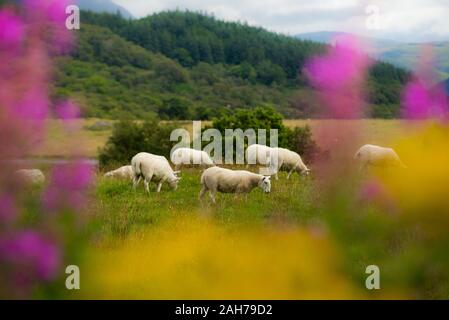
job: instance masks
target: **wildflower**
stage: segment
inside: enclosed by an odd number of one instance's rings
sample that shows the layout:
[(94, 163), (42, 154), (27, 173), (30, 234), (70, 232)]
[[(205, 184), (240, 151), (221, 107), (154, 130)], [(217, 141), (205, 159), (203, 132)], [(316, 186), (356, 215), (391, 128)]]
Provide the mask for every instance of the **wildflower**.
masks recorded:
[(21, 19), (16, 16), (9, 10), (0, 10), (0, 51), (6, 49), (17, 48), (23, 40), (24, 32), (24, 24)]
[(34, 231), (22, 231), (14, 234), (9, 237), (3, 237), (0, 241), (0, 260), (2, 264), (6, 264), (10, 266), (12, 271), (19, 277), (30, 281), (36, 277), (40, 280), (48, 281), (54, 279), (58, 271), (60, 259), (60, 255), (58, 247), (53, 243), (45, 239), (38, 233)]
[(90, 185), (92, 180), (93, 169), (92, 166), (85, 162), (79, 161), (73, 164), (65, 164), (56, 166), (53, 170), (50, 184), (43, 197), (43, 203), (45, 208), (51, 212), (53, 212), (69, 208), (80, 209), (83, 205), (85, 201), (85, 192)]

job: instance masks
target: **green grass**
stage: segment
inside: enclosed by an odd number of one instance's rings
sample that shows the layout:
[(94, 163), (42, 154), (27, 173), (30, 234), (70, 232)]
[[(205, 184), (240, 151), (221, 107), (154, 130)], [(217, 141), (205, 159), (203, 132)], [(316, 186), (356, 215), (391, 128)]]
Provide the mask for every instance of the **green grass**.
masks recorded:
[(286, 180), (286, 174), (282, 172), (278, 181), (272, 180), (272, 192), (267, 195), (257, 188), (247, 195), (217, 194), (217, 201), (214, 205), (207, 196), (201, 201), (197, 198), (201, 187), (200, 182), (201, 170), (189, 169), (182, 171), (182, 178), (176, 191), (172, 191), (168, 186), (164, 185), (160, 194), (156, 194), (156, 185), (151, 183), (149, 196), (145, 191), (142, 183), (134, 191), (131, 182), (102, 178), (98, 179), (96, 191), (97, 202), (94, 209), (96, 215), (95, 224), (99, 236), (106, 241), (119, 241), (140, 230), (158, 226), (163, 220), (184, 215), (206, 215), (211, 217), (220, 224), (230, 226), (246, 224), (283, 224), (298, 223), (305, 224), (314, 216), (312, 212), (316, 211), (317, 194), (313, 179), (300, 177), (295, 174), (290, 180)]

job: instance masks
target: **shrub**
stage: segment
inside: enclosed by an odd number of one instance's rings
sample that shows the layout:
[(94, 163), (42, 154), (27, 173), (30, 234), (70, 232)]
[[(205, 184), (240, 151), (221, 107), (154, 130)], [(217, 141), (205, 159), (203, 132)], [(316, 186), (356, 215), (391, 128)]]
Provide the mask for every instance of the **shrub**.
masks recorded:
[[(253, 129), (257, 132), (260, 128), (267, 130), (266, 142), (269, 144), (270, 139), (269, 135), (270, 129), (278, 129), (278, 143), (279, 147), (287, 148), (300, 154), (307, 161), (311, 161), (316, 158), (320, 152), (312, 136), (312, 132), (309, 126), (301, 127), (297, 127), (290, 129), (283, 124), (283, 116), (271, 107), (266, 106), (256, 108), (252, 110), (242, 109), (237, 109), (234, 113), (222, 115), (221, 117), (214, 120), (212, 127), (220, 131), (224, 135), (226, 129), (236, 129), (240, 128), (244, 131), (248, 129)], [(247, 147), (247, 141), (245, 141), (245, 147)], [(226, 149), (223, 144), (223, 151)]]
[(105, 146), (100, 152), (99, 157), (100, 167), (103, 168), (107, 166), (118, 165), (123, 165), (129, 163), (132, 157), (139, 152), (148, 152), (169, 157), (170, 151), (174, 144), (170, 140), (171, 131), (175, 129), (174, 125), (161, 124), (156, 120), (147, 120), (141, 123), (126, 120), (122, 120), (114, 125), (112, 134)]
[(303, 127), (296, 127), (293, 129), (288, 129), (290, 130), (287, 148), (300, 154), (302, 158), (306, 163), (313, 162), (321, 153), (316, 143), (313, 139), (312, 132), (310, 126), (307, 125)]

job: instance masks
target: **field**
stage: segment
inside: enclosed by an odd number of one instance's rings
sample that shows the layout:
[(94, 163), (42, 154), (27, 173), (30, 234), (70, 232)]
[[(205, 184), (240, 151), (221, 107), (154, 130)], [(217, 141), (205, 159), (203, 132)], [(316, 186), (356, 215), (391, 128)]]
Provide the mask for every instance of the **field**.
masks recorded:
[[(30, 157), (57, 158), (63, 158), (73, 154), (73, 150), (64, 147), (68, 145), (78, 145), (81, 155), (88, 158), (95, 158), (98, 154), (98, 149), (104, 146), (112, 131), (113, 121), (97, 119), (82, 119), (78, 120), (74, 120), (71, 125), (73, 134), (68, 134), (65, 128), (65, 124), (57, 120), (47, 120), (47, 135), (48, 139), (45, 139), (43, 145), (36, 149), (31, 149), (28, 155)], [(408, 127), (404, 123), (399, 120), (376, 120), (368, 119), (366, 120), (345, 121), (331, 120), (285, 120), (286, 125), (292, 127), (297, 126), (310, 125), (315, 135), (320, 127), (331, 126), (350, 126), (363, 127), (362, 140), (376, 144), (383, 144), (391, 142), (395, 137), (399, 137)], [(191, 131), (191, 122), (180, 122), (180, 126), (185, 128)], [(94, 127), (96, 123), (104, 123), (111, 125), (98, 128)], [(211, 122), (204, 121), (202, 125), (207, 125)]]
[[(164, 184), (161, 194), (156, 194), (156, 186), (152, 183), (150, 195), (146, 194), (142, 184), (134, 191), (131, 182), (104, 178), (101, 172), (97, 172), (87, 212), (89, 217), (82, 239), (89, 239), (78, 257), (83, 276), (83, 291), (63, 293), (67, 298), (196, 299), (264, 299), (441, 298), (447, 296), (449, 281), (444, 272), (447, 254), (445, 254), (446, 232), (441, 232), (448, 223), (446, 193), (435, 193), (446, 181), (445, 148), (447, 131), (424, 126), (420, 123), (378, 120), (341, 121), (335, 120), (286, 120), (288, 126), (310, 125), (319, 145), (329, 147), (332, 156), (328, 164), (310, 164), (313, 173), (309, 178), (294, 174), (289, 181), (283, 171), (278, 181), (273, 178), (271, 193), (267, 195), (257, 188), (247, 195), (218, 194), (216, 205), (207, 197), (199, 201), (201, 169), (183, 168), (178, 190), (174, 191)], [(63, 145), (78, 141), (78, 155), (94, 158), (111, 133), (111, 126), (98, 130), (96, 124), (102, 119), (76, 120), (69, 130), (63, 130), (62, 123), (49, 121), (49, 142), (31, 156), (58, 158), (74, 154)], [(361, 142), (394, 146), (409, 166), (409, 171), (373, 170), (361, 176), (355, 163), (351, 162), (354, 150)], [(372, 264), (381, 269), (382, 290), (367, 290), (365, 282), (367, 278), (366, 268)], [(416, 157), (416, 145), (425, 147), (430, 157)], [(339, 139), (348, 139), (352, 144), (345, 144)], [(426, 147), (426, 141), (435, 141), (432, 145)], [(424, 235), (430, 230), (431, 238)]]
[[(287, 182), (285, 173), (281, 173), (279, 181), (273, 179), (272, 192), (267, 196), (258, 189), (245, 196), (219, 194), (215, 205), (206, 197), (200, 202), (198, 198), (201, 170), (189, 168), (183, 171), (179, 188), (175, 192), (164, 186), (160, 195), (155, 192), (156, 185), (152, 185), (150, 195), (145, 193), (142, 185), (134, 192), (130, 182), (106, 179), (99, 174), (93, 193), (94, 200), (89, 211), (93, 218), (89, 224), (90, 243), (85, 254), (83, 270), (88, 270), (84, 282), (89, 290), (73, 298), (205, 298), (291, 298), (402, 298), (440, 296), (442, 289), (428, 288), (428, 283), (434, 283), (433, 275), (424, 273), (417, 284), (414, 279), (419, 271), (420, 255), (426, 248), (411, 227), (393, 217), (391, 209), (380, 200), (380, 205), (360, 202), (363, 183), (356, 175), (340, 173), (339, 184), (332, 186), (332, 177), (318, 173), (306, 178), (295, 175)], [(286, 123), (291, 126), (309, 124), (318, 137), (324, 127), (339, 128), (363, 128), (357, 140), (373, 143), (398, 143), (406, 132), (410, 134), (419, 126), (393, 121), (363, 120), (359, 121), (313, 121), (293, 120)], [(374, 263), (382, 268), (383, 289), (379, 292), (365, 290), (365, 267)], [(101, 145), (110, 133), (108, 129), (98, 134), (87, 129), (95, 120), (79, 124), (88, 146)], [(414, 247), (417, 257), (408, 255), (410, 247)], [(87, 156), (94, 156), (92, 146)]]

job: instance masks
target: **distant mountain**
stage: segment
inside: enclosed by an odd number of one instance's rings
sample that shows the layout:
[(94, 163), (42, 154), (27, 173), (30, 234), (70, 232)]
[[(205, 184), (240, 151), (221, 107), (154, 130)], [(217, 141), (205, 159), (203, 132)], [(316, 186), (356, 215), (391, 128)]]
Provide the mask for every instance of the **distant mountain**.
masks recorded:
[[(322, 43), (331, 44), (336, 39), (342, 36), (350, 35), (354, 36), (354, 34), (343, 32), (321, 31), (323, 32), (319, 32), (305, 33), (296, 35), (296, 38), (314, 41)], [(402, 43), (393, 40), (385, 39), (373, 38), (369, 37), (357, 36), (361, 41), (366, 43), (368, 46), (368, 44), (372, 47), (378, 48), (388, 46), (398, 45)]]
[[(420, 58), (423, 43), (406, 43), (390, 40), (365, 37), (359, 37), (366, 44), (366, 48), (369, 54), (375, 58), (378, 59), (395, 64), (397, 66), (412, 70), (413, 70)], [(433, 48), (435, 57), (436, 70), (439, 75), (440, 79), (445, 79), (449, 77), (449, 42), (435, 42), (430, 44)], [(319, 32), (300, 34), (296, 36), (297, 38), (310, 40), (330, 44), (336, 38), (343, 35), (348, 35), (350, 33), (322, 31), (324, 32)]]
[(131, 13), (121, 6), (116, 4), (109, 0), (75, 0), (80, 9), (93, 11), (94, 12), (105, 12), (114, 14), (118, 12), (123, 18), (130, 19), (134, 18)]
[[(411, 43), (409, 44), (400, 44), (389, 46), (381, 47), (371, 53), (373, 55), (382, 60), (390, 62), (398, 66), (412, 70), (418, 63), (421, 58), (422, 44)], [(449, 77), (449, 42), (437, 42), (430, 44), (433, 49), (433, 51), (435, 62), (435, 70), (441, 79), (445, 79)]]

